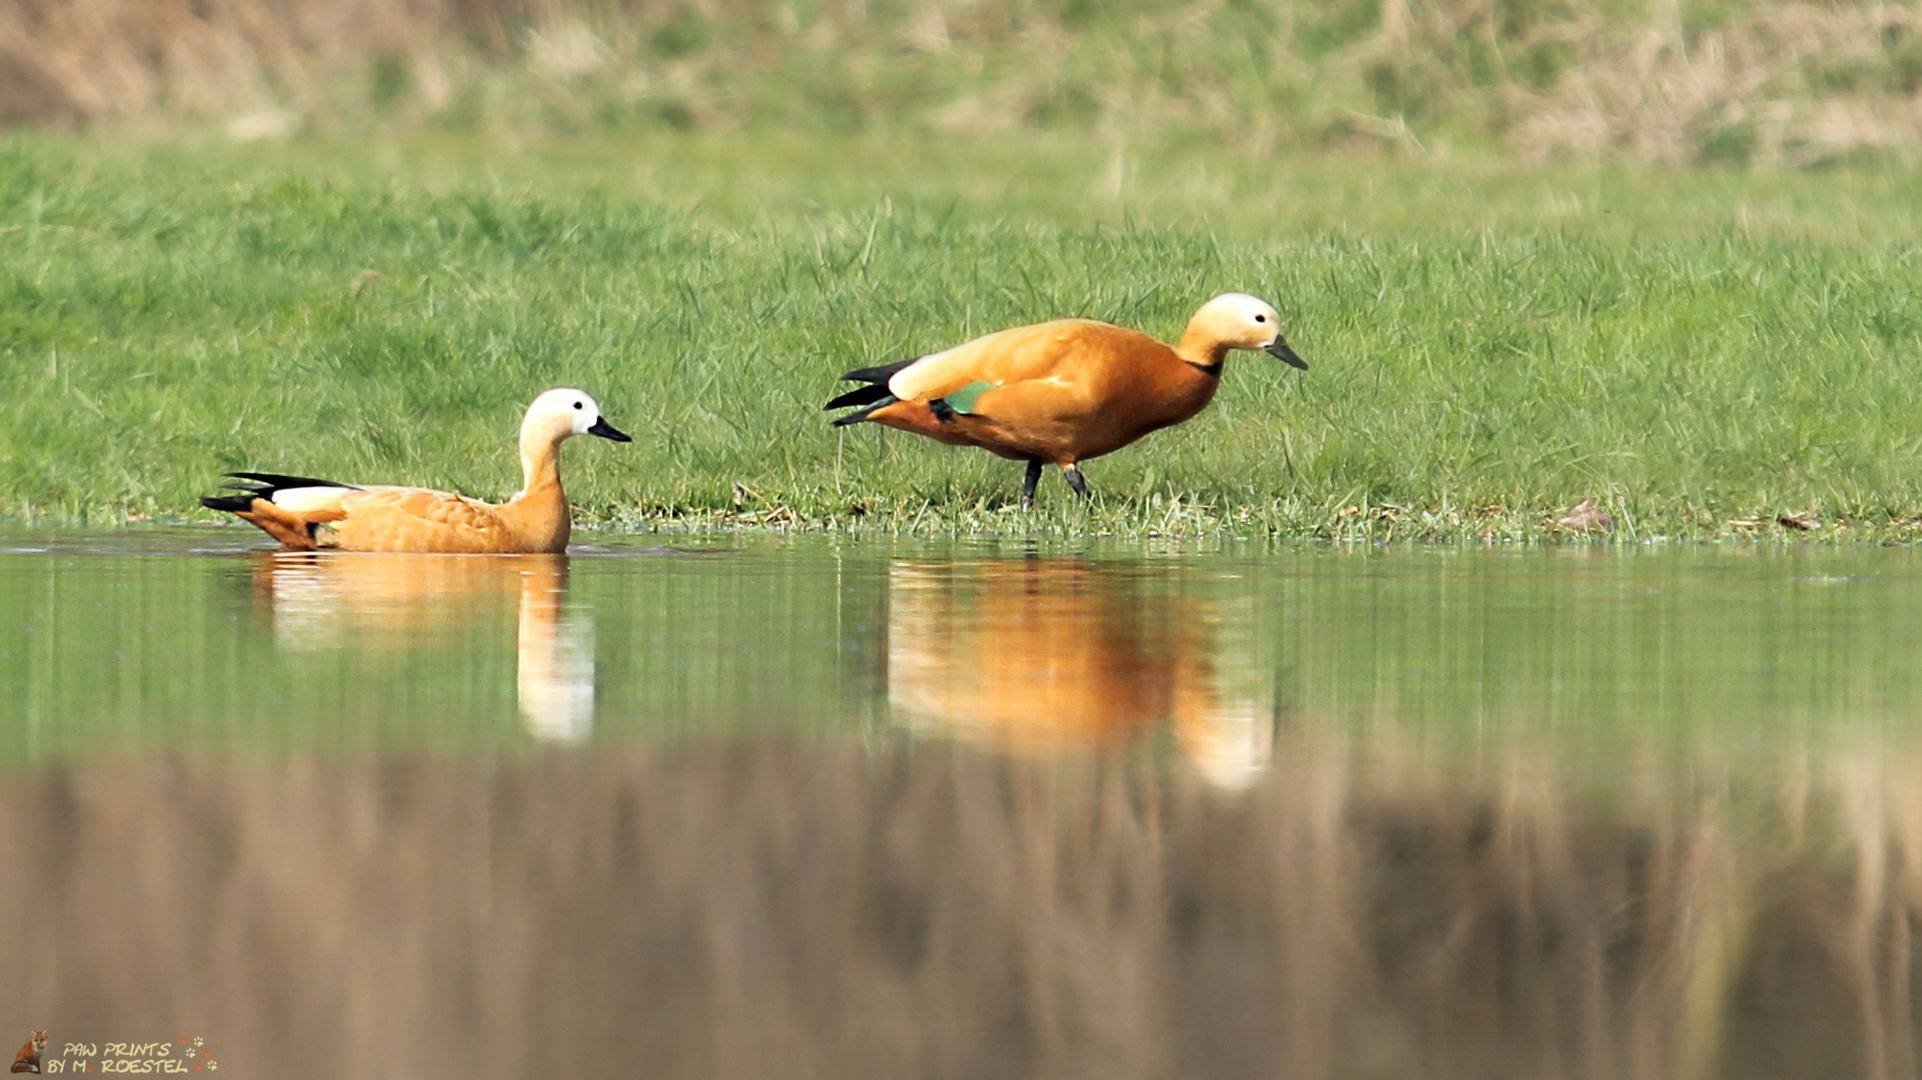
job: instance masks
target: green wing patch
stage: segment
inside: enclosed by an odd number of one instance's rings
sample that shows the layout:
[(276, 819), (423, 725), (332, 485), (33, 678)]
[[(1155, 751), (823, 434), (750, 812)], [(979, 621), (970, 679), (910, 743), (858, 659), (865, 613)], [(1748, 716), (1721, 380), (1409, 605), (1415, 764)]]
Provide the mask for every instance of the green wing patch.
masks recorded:
[(974, 405), (986, 391), (996, 388), (996, 384), (985, 381), (977, 380), (945, 396), (945, 399), (956, 413), (970, 414), (974, 412)]

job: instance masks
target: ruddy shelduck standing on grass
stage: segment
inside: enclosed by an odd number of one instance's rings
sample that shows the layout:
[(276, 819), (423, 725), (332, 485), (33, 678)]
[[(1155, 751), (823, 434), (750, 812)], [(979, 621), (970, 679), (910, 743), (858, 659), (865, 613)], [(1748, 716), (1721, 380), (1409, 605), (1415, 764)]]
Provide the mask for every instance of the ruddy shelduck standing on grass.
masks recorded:
[(542, 394), (528, 409), (518, 438), (525, 485), (511, 500), (499, 506), (448, 492), (396, 486), (364, 486), (266, 473), (232, 473), (239, 495), (201, 498), (204, 507), (233, 513), (262, 529), (288, 549), (381, 552), (518, 554), (564, 552), (572, 524), (557, 465), (560, 443), (576, 435), (589, 434), (624, 443), (632, 440), (606, 422), (593, 398), (576, 389), (555, 389)]
[(1136, 331), (1088, 319), (1066, 319), (995, 332), (945, 351), (902, 362), (849, 372), (842, 378), (869, 384), (836, 397), (825, 408), (860, 407), (834, 421), (836, 426), (869, 421), (1028, 462), (1021, 505), (1030, 508), (1044, 462), (1058, 465), (1077, 494), (1089, 495), (1078, 463), (1117, 450), (1153, 431), (1189, 419), (1209, 403), (1218, 387), (1229, 350), (1264, 350), (1300, 370), (1308, 367), (1284, 340), (1278, 312), (1265, 301), (1234, 292), (1210, 300), (1196, 312), (1178, 343), (1171, 347)]

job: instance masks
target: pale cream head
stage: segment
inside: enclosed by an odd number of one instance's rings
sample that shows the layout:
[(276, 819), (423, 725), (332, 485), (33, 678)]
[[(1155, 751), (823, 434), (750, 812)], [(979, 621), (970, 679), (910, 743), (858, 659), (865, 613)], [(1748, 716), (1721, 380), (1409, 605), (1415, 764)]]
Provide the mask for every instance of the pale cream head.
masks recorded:
[(1231, 348), (1249, 350), (1265, 350), (1281, 336), (1280, 316), (1271, 305), (1251, 295), (1239, 293), (1227, 293), (1210, 300), (1197, 311), (1192, 321), (1202, 325), (1221, 343)]
[(521, 430), (521, 442), (524, 448), (539, 444), (553, 445), (574, 435), (591, 434), (617, 441), (630, 441), (629, 437), (607, 424), (593, 398), (578, 389), (554, 389), (541, 394), (528, 408)]
[(1305, 369), (1307, 365), (1286, 345), (1279, 314), (1274, 307), (1259, 298), (1244, 293), (1227, 293), (1210, 300), (1197, 311), (1190, 323), (1189, 334), (1201, 333), (1213, 343), (1225, 348), (1268, 352), (1294, 366)]

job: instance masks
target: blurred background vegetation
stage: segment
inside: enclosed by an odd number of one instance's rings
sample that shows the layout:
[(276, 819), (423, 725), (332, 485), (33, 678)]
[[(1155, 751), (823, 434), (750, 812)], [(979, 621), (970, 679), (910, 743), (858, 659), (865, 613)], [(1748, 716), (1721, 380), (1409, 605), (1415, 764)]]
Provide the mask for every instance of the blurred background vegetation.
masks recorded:
[(1922, 25), (1916, 3), (1722, 0), (558, 0), (6, 0), (0, 3), (0, 122), (219, 127), (242, 139), (382, 127), (460, 133), (637, 133), (655, 129), (963, 135), (1072, 131), (1121, 142), (1226, 144), (1255, 154), (1370, 145), (1413, 155), (1494, 153), (1546, 158), (1801, 166), (1912, 155), (1922, 143)]

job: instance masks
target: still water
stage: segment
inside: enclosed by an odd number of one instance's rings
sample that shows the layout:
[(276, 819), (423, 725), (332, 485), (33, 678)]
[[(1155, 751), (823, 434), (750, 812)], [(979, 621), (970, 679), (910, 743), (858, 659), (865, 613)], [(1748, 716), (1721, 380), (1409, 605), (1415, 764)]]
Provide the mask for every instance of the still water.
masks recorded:
[(1051, 547), (683, 537), (672, 548), (592, 535), (568, 557), (276, 556), (238, 528), (90, 532), (0, 531), (0, 967), (0, 1036), (49, 1028), (48, 1060), (99, 1071), (117, 1042), (124, 1061), (184, 1061), (183, 1037), (231, 1077), (1057, 1077), (1907, 1077), (1918, 1072), (1917, 918), (1922, 902), (1922, 549), (1593, 550)]

